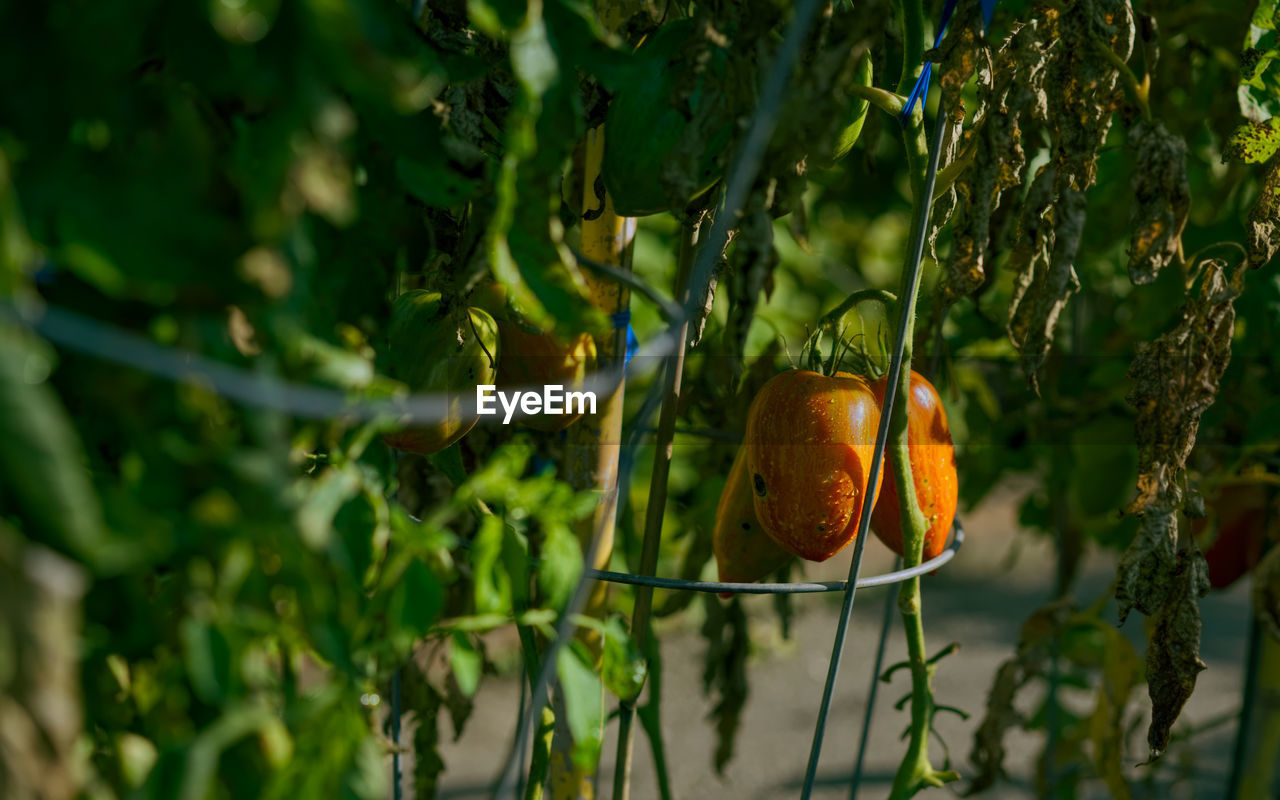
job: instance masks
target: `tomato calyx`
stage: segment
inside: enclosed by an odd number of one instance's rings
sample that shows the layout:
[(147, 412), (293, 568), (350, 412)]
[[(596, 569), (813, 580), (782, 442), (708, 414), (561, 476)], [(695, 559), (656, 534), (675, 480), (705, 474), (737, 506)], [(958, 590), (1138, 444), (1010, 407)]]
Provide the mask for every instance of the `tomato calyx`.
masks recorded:
[[(860, 289), (852, 293), (840, 304), (820, 318), (801, 351), (801, 359), (808, 369), (830, 377), (842, 372), (848, 372), (874, 381), (887, 371), (886, 355), (889, 351), (888, 332), (883, 325), (877, 326), (875, 356), (867, 345), (867, 321), (856, 309), (864, 303), (878, 304), (885, 320), (892, 318), (898, 300), (893, 293), (879, 289)], [(855, 315), (858, 332), (848, 337), (849, 331), (854, 328), (854, 320), (849, 319), (850, 313)], [(824, 354), (824, 343), (830, 340), (830, 349)]]

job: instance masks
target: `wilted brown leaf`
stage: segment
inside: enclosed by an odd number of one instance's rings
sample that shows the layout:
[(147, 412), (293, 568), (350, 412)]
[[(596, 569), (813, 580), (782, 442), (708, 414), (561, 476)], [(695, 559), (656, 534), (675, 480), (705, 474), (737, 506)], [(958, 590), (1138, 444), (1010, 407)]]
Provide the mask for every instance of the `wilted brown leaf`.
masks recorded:
[[(1084, 226), (1086, 202), (1082, 191), (1062, 186), (1051, 212), (1053, 228), (1050, 232), (1043, 218), (1034, 219), (1036, 249), (1031, 260), (1018, 277), (1010, 313), (1009, 331), (1011, 339), (1020, 351), (1023, 370), (1033, 391), (1039, 393), (1038, 372), (1050, 351), (1058, 318), (1070, 297), (1080, 288), (1074, 267)], [(1052, 240), (1052, 249), (1046, 254), (1048, 242)], [(1042, 172), (1036, 183), (1047, 174)]]
[(1155, 628), (1147, 649), (1147, 673), (1148, 689), (1152, 704), (1152, 718), (1148, 731), (1149, 757), (1151, 761), (1158, 759), (1168, 745), (1171, 728), (1194, 689), (1197, 676), (1207, 665), (1198, 657), (1202, 626), (1197, 600), (1208, 591), (1207, 564), (1198, 549), (1193, 546), (1181, 554), (1172, 572), (1165, 579), (1164, 585), (1167, 602), (1156, 617)]
[(1130, 513), (1141, 513), (1148, 503), (1161, 496), (1171, 505), (1180, 505), (1181, 497), (1173, 479), (1183, 467), (1194, 443), (1201, 414), (1211, 405), (1230, 358), (1230, 344), (1235, 316), (1233, 303), (1238, 294), (1241, 277), (1239, 270), (1229, 277), (1225, 261), (1203, 261), (1199, 293), (1185, 302), (1179, 323), (1155, 341), (1141, 345), (1127, 375), (1135, 382), (1126, 399), (1138, 412), (1135, 428), (1139, 451), (1138, 496), (1130, 508)]
[(1153, 714), (1148, 733), (1151, 760), (1157, 759), (1168, 744), (1170, 731), (1204, 666), (1198, 655), (1201, 627), (1197, 601), (1208, 588), (1206, 561), (1194, 544), (1179, 553), (1177, 515), (1185, 500), (1180, 479), (1194, 443), (1201, 415), (1211, 405), (1228, 362), (1234, 317), (1233, 302), (1239, 293), (1242, 268), (1229, 273), (1223, 261), (1205, 261), (1198, 291), (1185, 302), (1179, 322), (1154, 342), (1140, 346), (1128, 375), (1136, 383), (1126, 399), (1137, 409), (1136, 436), (1139, 448), (1138, 494), (1128, 510), (1141, 516), (1139, 533), (1119, 561), (1116, 594), (1122, 623), (1135, 606), (1155, 621), (1147, 652), (1147, 676)]
[(956, 184), (958, 210), (953, 227), (951, 252), (939, 284), (939, 310), (943, 311), (958, 299), (975, 291), (985, 280), (989, 244), (992, 237), (992, 214), (1006, 191), (1022, 185), (1026, 158), (1022, 144), (1023, 124), (1031, 118), (1042, 117), (1045, 101), (1043, 90), (1045, 50), (1033, 23), (1016, 28), (1000, 49), (993, 64), (990, 55), (985, 49), (978, 51), (980, 91), (978, 117), (965, 138), (965, 151), (971, 150), (972, 165)]
[(82, 732), (82, 707), (80, 699), (80, 602), (87, 582), (81, 568), (50, 550), (30, 544), (0, 520), (0, 641), (14, 646), (0, 659), (0, 796), (14, 800), (67, 800), (80, 794), (83, 776), (76, 751)]

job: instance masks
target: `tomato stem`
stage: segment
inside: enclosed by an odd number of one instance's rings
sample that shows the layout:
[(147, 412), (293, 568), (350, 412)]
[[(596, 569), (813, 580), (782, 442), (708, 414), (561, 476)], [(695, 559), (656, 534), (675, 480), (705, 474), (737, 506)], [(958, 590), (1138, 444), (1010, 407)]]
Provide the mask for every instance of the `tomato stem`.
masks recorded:
[[(919, 576), (901, 583), (899, 594), (899, 610), (902, 617), (912, 684), (910, 742), (895, 776), (890, 798), (896, 800), (910, 797), (926, 786), (936, 786), (959, 777), (952, 773), (934, 771), (928, 759), (928, 743), (935, 709), (930, 682), (936, 666), (929, 661), (924, 634), (923, 609)], [(909, 568), (920, 564), (928, 524), (919, 506), (909, 457), (907, 404), (909, 396), (915, 319), (919, 282), (911, 280), (914, 253), (910, 253), (904, 271), (899, 312), (905, 316), (902, 366), (891, 414), (886, 456), (898, 490), (903, 548), (903, 566)], [(902, 131), (908, 162), (912, 169), (913, 206), (911, 231), (918, 230), (922, 219), (927, 220), (932, 199), (928, 185), (929, 147), (926, 142), (922, 115), (917, 115)], [(904, 23), (909, 52), (922, 41), (923, 27), (913, 30), (908, 23), (913, 15), (921, 13), (919, 0), (905, 0)], [(946, 120), (940, 117), (935, 122), (940, 131)], [(936, 136), (937, 147), (941, 146), (941, 136)]]

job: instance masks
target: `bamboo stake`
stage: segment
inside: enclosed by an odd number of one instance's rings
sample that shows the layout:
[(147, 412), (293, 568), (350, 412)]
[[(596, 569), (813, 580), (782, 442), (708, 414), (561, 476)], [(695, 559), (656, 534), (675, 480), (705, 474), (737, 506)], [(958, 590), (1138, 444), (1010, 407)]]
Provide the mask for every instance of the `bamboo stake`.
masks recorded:
[[(566, 474), (574, 489), (596, 491), (600, 499), (592, 515), (581, 523), (577, 530), (584, 552), (588, 552), (592, 535), (598, 530), (600, 537), (594, 564), (584, 566), (605, 569), (612, 554), (618, 498), (618, 478), (625, 379), (611, 395), (598, 397), (597, 413), (585, 415), (567, 430)], [(624, 256), (635, 229), (635, 220), (618, 216), (606, 191), (597, 192), (604, 143), (602, 126), (587, 133), (583, 177), (583, 214), (581, 251), (587, 259), (610, 266), (630, 268)], [(595, 797), (594, 772), (580, 768), (572, 759), (573, 739), (566, 722), (562, 697), (557, 692), (553, 699), (555, 726), (552, 738), (548, 782), (553, 800), (590, 800)], [(629, 311), (629, 289), (605, 277), (589, 272), (585, 274), (592, 303), (611, 316)], [(618, 323), (611, 335), (596, 338), (597, 360), (601, 369), (619, 364), (626, 357), (626, 323)], [(594, 585), (582, 612), (590, 617), (603, 615), (608, 585), (602, 582)], [(600, 646), (598, 634), (583, 631), (580, 636), (599, 658)]]

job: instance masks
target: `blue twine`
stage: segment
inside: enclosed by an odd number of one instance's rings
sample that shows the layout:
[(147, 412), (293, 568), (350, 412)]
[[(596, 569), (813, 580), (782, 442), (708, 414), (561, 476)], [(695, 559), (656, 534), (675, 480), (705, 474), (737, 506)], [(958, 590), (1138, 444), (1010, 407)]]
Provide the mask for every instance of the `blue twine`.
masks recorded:
[[(900, 114), (900, 122), (904, 125), (909, 124), (917, 100), (923, 105), (927, 100), (932, 70), (932, 62), (926, 62)], [(940, 47), (951, 17), (957, 4), (957, 0), (948, 0), (943, 10), (934, 43), (934, 49)], [(998, 0), (981, 0), (984, 30), (989, 30), (991, 20), (993, 16), (995, 6)]]
[(630, 323), (631, 316), (630, 309), (610, 315), (612, 325), (615, 330), (626, 328), (626, 343), (624, 359), (624, 371), (632, 359), (640, 344)]

